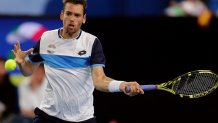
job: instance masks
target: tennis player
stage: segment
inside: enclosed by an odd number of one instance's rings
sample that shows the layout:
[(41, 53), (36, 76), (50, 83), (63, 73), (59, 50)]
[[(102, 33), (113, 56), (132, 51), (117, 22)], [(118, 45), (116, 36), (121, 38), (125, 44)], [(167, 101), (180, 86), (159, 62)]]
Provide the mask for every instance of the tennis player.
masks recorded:
[[(40, 63), (44, 63), (46, 78), (48, 82), (44, 97), (40, 105), (35, 110), (35, 114), (34, 123), (97, 123), (94, 115), (93, 98), (93, 94), (94, 88), (103, 92), (117, 92), (121, 91), (130, 96), (134, 96), (138, 94), (144, 94), (144, 92), (136, 81), (130, 82), (120, 81), (112, 79), (106, 76), (103, 69), (105, 65), (105, 58), (100, 41), (96, 36), (81, 30), (81, 25), (86, 22), (86, 11), (87, 5), (86, 0), (65, 0), (63, 3), (63, 9), (60, 15), (60, 19), (64, 22), (62, 28), (45, 32), (37, 43), (35, 47), (23, 52), (18, 41), (14, 46), (13, 52), (16, 61), (20, 69), (24, 76), (29, 76), (36, 70)], [(128, 93), (124, 91), (126, 86), (131, 86), (131, 92)]]

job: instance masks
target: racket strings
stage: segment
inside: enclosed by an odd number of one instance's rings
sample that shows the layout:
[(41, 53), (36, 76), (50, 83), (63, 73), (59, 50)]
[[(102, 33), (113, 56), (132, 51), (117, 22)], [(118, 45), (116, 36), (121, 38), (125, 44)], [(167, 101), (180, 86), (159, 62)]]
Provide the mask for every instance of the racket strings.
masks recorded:
[(190, 76), (187, 75), (187, 76), (182, 77), (180, 81), (175, 84), (173, 88), (177, 94), (191, 95), (196, 94), (202, 93), (206, 91), (207, 91), (215, 86), (217, 82), (217, 75), (213, 74), (206, 73), (202, 74), (202, 73), (200, 74), (194, 74)]

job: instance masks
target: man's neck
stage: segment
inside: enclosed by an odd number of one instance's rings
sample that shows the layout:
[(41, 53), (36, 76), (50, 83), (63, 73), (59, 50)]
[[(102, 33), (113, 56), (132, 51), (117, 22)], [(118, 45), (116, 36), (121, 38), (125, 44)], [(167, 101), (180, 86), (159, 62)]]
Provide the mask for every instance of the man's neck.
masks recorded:
[(60, 33), (61, 31), (61, 36), (65, 39), (70, 39), (77, 38), (79, 35), (81, 30), (80, 30), (75, 33), (71, 35), (64, 30), (62, 28), (61, 30)]

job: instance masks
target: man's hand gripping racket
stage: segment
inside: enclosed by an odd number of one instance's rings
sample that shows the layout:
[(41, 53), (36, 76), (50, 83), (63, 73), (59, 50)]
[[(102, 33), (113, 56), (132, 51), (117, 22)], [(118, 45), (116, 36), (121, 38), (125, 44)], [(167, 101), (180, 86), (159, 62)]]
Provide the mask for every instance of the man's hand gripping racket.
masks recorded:
[[(218, 86), (218, 75), (212, 71), (210, 70), (198, 70), (194, 71), (188, 72), (172, 80), (161, 84), (155, 85), (141, 85), (141, 87), (144, 91), (157, 90), (161, 90), (169, 92), (176, 95), (180, 95), (180, 97), (199, 98), (207, 95), (214, 91)], [(125, 88), (126, 92), (130, 92), (130, 87), (128, 86)]]

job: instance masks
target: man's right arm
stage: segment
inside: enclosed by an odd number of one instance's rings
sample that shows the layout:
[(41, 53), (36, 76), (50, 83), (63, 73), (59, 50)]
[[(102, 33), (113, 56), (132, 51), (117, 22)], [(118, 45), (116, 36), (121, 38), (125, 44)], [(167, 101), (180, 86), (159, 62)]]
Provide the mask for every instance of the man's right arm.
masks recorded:
[(32, 75), (33, 72), (38, 68), (39, 64), (34, 64), (26, 60), (25, 60), (21, 63), (19, 63), (17, 62), (20, 72), (25, 76), (29, 76)]

